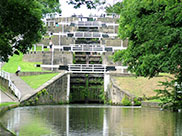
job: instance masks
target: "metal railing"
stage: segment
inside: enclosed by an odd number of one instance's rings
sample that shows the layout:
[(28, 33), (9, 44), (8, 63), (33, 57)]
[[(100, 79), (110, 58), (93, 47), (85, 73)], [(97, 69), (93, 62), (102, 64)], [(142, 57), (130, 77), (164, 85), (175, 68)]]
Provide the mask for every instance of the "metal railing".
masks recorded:
[(106, 71), (106, 66), (99, 64), (68, 64), (68, 71), (71, 72), (88, 72), (99, 73), (97, 72), (101, 73), (105, 73)]
[(76, 31), (78, 32), (68, 32), (60, 33), (62, 32), (58, 33), (53, 33), (53, 35), (57, 36), (61, 35), (59, 36), (64, 36), (78, 38), (102, 38), (117, 37), (118, 36), (117, 33), (108, 33), (94, 32), (82, 32)]
[(20, 101), (21, 96), (21, 92), (19, 90), (11, 80), (10, 77), (10, 73), (6, 72), (1, 70), (0, 72), (0, 76), (5, 79), (9, 81), (8, 85), (13, 92), (18, 98)]

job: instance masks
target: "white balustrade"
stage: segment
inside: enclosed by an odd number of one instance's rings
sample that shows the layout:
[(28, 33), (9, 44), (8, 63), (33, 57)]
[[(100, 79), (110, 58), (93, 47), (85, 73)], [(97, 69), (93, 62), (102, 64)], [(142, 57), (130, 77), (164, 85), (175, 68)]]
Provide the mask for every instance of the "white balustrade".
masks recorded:
[(18, 98), (20, 101), (21, 95), (21, 93), (15, 85), (11, 80), (10, 77), (10, 73), (6, 72), (1, 70), (0, 72), (0, 76), (5, 79), (9, 81), (9, 86), (10, 88), (13, 92)]

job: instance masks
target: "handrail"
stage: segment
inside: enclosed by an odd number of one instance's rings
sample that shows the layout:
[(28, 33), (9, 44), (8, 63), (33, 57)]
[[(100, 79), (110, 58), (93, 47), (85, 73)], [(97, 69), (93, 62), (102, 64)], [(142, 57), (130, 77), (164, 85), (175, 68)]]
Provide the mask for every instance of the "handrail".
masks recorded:
[(1, 70), (0, 72), (0, 76), (5, 79), (9, 81), (8, 85), (13, 92), (18, 98), (20, 101), (21, 96), (21, 92), (19, 90), (11, 80), (10, 77), (10, 73), (6, 72)]

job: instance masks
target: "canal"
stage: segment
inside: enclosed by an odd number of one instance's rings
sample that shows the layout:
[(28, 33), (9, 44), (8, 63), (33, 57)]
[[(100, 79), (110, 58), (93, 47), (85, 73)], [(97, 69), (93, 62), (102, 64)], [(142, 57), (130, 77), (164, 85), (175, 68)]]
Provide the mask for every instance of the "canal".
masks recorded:
[(21, 107), (7, 111), (0, 119), (1, 123), (8, 129), (15, 133), (19, 136), (79, 136), (182, 136), (182, 113), (175, 113), (167, 111), (160, 111), (157, 109), (145, 109), (138, 107), (107, 106), (99, 105), (73, 105), (51, 106)]

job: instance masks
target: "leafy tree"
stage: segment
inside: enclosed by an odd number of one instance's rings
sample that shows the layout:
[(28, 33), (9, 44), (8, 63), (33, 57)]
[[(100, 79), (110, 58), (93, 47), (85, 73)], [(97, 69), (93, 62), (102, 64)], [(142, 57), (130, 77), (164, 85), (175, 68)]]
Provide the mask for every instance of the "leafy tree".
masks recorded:
[[(169, 89), (168, 91), (172, 97), (176, 102), (176, 97), (173, 98), (174, 94), (181, 95), (177, 93), (182, 89), (182, 86), (178, 87), (178, 91), (174, 86), (174, 82), (181, 86), (182, 82), (182, 32), (182, 4), (181, 0), (128, 0), (123, 0), (123, 7), (121, 10), (120, 18), (119, 35), (122, 39), (129, 39), (129, 44), (127, 49), (123, 51), (119, 51), (115, 53), (114, 58), (115, 61), (122, 61), (123, 64), (128, 65), (128, 70), (135, 73), (137, 77), (138, 76), (150, 77), (151, 78), (159, 74), (159, 72), (163, 72), (170, 73), (175, 75), (176, 79), (171, 82), (173, 86), (173, 93)], [(171, 106), (175, 107), (174, 101), (167, 101), (172, 103)], [(158, 91), (161, 95), (165, 96), (163, 92)], [(178, 102), (182, 101), (180, 99)], [(182, 107), (182, 103), (180, 106)]]
[(1, 0), (0, 3), (0, 55), (2, 60), (4, 61), (8, 61), (8, 57), (12, 55), (16, 50), (21, 52), (24, 53), (27, 51), (28, 47), (32, 47), (32, 44), (34, 44), (38, 42), (41, 38), (42, 34), (45, 32), (45, 28), (43, 27), (43, 23), (41, 20), (43, 14), (54, 12), (61, 12), (60, 8), (59, 0), (6, 0)]
[(121, 12), (122, 6), (123, 8), (123, 3), (122, 2), (118, 2), (112, 6), (111, 5), (106, 7), (105, 10), (106, 8), (106, 13), (115, 13), (119, 15)]
[(58, 12), (56, 13), (61, 13), (60, 5), (59, 0), (38, 0), (39, 3), (40, 1), (40, 5), (42, 10), (42, 14), (53, 13)]
[(97, 4), (98, 5), (106, 3), (104, 1), (102, 2), (99, 0), (71, 0), (67, 3), (75, 5), (74, 6), (74, 8), (80, 8), (82, 4), (83, 5), (86, 5), (88, 9), (96, 8)]
[(24, 53), (26, 52), (27, 48), (33, 46), (31, 45), (39, 41), (41, 37), (41, 35), (44, 31), (43, 24), (41, 20), (42, 14), (40, 7), (40, 5), (36, 2), (38, 1), (22, 0), (1, 0), (0, 3), (0, 51), (1, 59), (4, 61), (8, 61), (8, 56), (13, 54), (13, 50), (18, 50)]

